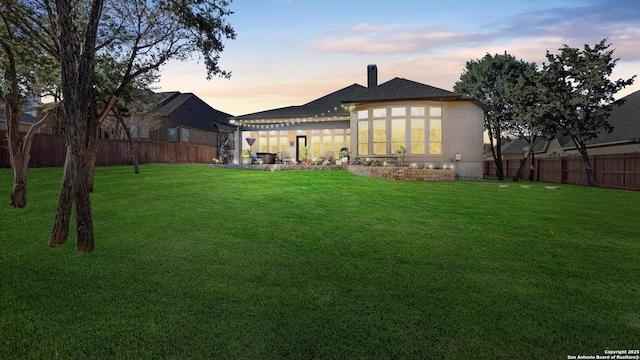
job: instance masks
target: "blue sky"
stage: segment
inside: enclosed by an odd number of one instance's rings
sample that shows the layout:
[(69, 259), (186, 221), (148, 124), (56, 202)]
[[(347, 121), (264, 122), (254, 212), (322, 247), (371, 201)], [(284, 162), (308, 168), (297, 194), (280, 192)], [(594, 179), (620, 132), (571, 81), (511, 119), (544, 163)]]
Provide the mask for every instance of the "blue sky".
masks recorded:
[[(402, 0), (376, 2), (369, 0), (236, 0), (229, 5), (234, 14), (228, 18), (237, 33), (237, 40), (227, 41), (220, 63), (222, 68), (233, 73), (230, 80), (217, 78), (207, 81), (204, 66), (195, 59), (187, 62), (172, 62), (163, 68), (158, 91), (192, 92), (217, 109), (236, 116), (279, 107), (302, 104), (355, 83), (366, 85), (366, 65), (377, 64), (380, 84), (398, 76), (451, 91), (464, 68), (466, 61), (481, 58), (486, 54), (509, 53), (520, 59), (542, 63), (547, 50), (554, 53), (565, 44), (572, 47), (593, 46), (605, 37), (615, 50), (614, 56), (620, 58), (612, 78), (627, 78), (640, 73), (640, 0), (549, 1), (545, 0), (495, 1), (446, 1)], [(640, 78), (634, 84), (619, 93), (620, 97), (640, 89)]]

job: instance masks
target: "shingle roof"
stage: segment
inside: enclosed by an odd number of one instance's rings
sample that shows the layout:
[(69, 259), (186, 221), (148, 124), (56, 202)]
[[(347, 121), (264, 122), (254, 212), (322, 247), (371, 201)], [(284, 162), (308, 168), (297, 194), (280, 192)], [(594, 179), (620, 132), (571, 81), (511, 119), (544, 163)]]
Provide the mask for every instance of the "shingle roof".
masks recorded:
[[(527, 140), (520, 138), (515, 139), (511, 141), (512, 142), (507, 143), (502, 146), (502, 154), (523, 154), (525, 150), (524, 149), (530, 145)], [(534, 144), (534, 151), (537, 152), (544, 151), (545, 144), (547, 139), (538, 137)]]
[[(35, 124), (38, 120), (37, 118), (33, 116), (26, 112), (31, 110), (27, 108), (28, 109), (25, 109), (21, 116), (19, 120), (20, 123), (28, 123)], [(0, 119), (5, 119), (6, 121), (5, 114), (5, 110), (4, 108), (0, 108)]]
[(230, 114), (214, 109), (195, 95), (191, 93), (170, 92), (157, 94), (163, 97), (159, 106), (158, 113), (166, 115), (170, 117), (176, 125), (182, 125), (187, 127), (209, 131), (213, 132), (217, 132), (219, 127), (234, 127), (229, 122)]
[(429, 99), (456, 99), (462, 96), (452, 92), (431, 86), (405, 79), (397, 77), (374, 88), (368, 88), (364, 91), (351, 97), (342, 99), (345, 102), (353, 103), (354, 102), (374, 102), (389, 101), (406, 100)]
[(596, 138), (586, 142), (587, 145), (591, 145), (624, 141), (632, 140), (640, 138), (640, 90), (622, 98), (626, 101), (620, 106), (614, 106), (607, 120), (614, 128), (613, 132), (609, 133), (605, 131), (601, 131)]
[(414, 100), (429, 100), (462, 101), (471, 101), (486, 111), (491, 110), (488, 106), (468, 96), (459, 94), (432, 86), (397, 77), (374, 88), (369, 88), (353, 97), (344, 99), (342, 103), (357, 103), (378, 102), (391, 101)]
[(346, 98), (352, 97), (367, 89), (363, 86), (358, 84), (354, 84), (307, 103), (303, 105), (286, 107), (258, 112), (235, 117), (234, 120), (269, 119), (276, 119), (295, 118), (319, 116), (323, 114), (326, 116), (349, 116), (348, 111), (341, 106), (341, 102)]

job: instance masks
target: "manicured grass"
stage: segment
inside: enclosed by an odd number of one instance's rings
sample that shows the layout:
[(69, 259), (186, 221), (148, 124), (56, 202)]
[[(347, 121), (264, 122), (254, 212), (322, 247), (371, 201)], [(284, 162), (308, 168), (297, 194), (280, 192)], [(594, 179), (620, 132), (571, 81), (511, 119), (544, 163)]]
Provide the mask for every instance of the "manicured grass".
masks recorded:
[(605, 349), (638, 349), (640, 339), (640, 193), (563, 185), (561, 190), (548, 190), (538, 182), (531, 188), (501, 188), (494, 182), (421, 183), (362, 178), (344, 171), (272, 172), (213, 169), (197, 165), (145, 165), (137, 176), (130, 167), (98, 167), (92, 200), (97, 241), (94, 253), (76, 252), (73, 239), (53, 250), (46, 246), (53, 219), (62, 169), (31, 169), (29, 176), (29, 202), (25, 210), (8, 207), (11, 177), (9, 169), (0, 169), (0, 358), (233, 358), (335, 358), (566, 359), (568, 355), (603, 355)]

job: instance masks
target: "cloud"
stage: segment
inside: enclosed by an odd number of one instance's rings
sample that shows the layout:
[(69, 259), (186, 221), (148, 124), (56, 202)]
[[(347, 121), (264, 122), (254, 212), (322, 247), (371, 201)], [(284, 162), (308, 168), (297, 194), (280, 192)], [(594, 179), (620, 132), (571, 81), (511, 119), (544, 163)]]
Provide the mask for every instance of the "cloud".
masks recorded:
[(316, 42), (312, 45), (318, 52), (335, 53), (378, 54), (395, 54), (428, 53), (440, 51), (444, 48), (448, 48), (457, 45), (481, 43), (488, 40), (490, 35), (481, 33), (463, 32), (452, 29), (443, 28), (435, 23), (417, 30), (409, 30), (396, 24), (377, 26), (366, 24), (359, 24), (353, 27), (348, 28), (342, 32), (349, 35), (345, 37), (334, 37)]
[(556, 7), (522, 13), (510, 17), (497, 19), (477, 31), (451, 29), (438, 24), (430, 24), (415, 30), (415, 25), (402, 25), (394, 23), (381, 25), (361, 23), (344, 29), (312, 44), (316, 52), (333, 54), (337, 53), (367, 55), (401, 55), (437, 54), (465, 47), (490, 46), (497, 44), (536, 41), (541, 38), (548, 38), (560, 41), (549, 44), (551, 53), (566, 44), (572, 47), (581, 47), (585, 44), (594, 45), (605, 37), (617, 50), (615, 55), (629, 61), (640, 60), (640, 51), (637, 46), (640, 41), (640, 29), (636, 20), (640, 17), (640, 3), (628, 2), (617, 4), (609, 1), (601, 0), (586, 5), (574, 7)]

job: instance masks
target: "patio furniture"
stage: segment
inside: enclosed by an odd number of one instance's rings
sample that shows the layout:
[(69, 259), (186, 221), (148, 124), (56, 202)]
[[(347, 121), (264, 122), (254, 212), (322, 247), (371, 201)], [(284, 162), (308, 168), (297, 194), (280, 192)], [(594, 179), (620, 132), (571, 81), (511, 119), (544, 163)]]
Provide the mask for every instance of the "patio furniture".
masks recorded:
[(293, 160), (290, 157), (289, 153), (287, 152), (278, 152), (277, 157), (278, 161), (283, 164), (287, 164), (288, 162), (292, 164), (293, 164)]
[(256, 153), (258, 154), (256, 155), (261, 159), (263, 164), (275, 164), (276, 156), (276, 154), (269, 153), (265, 152)]
[(325, 152), (324, 156), (319, 159), (322, 161), (330, 161), (330, 163), (333, 159), (333, 151), (327, 151), (329, 152)]

